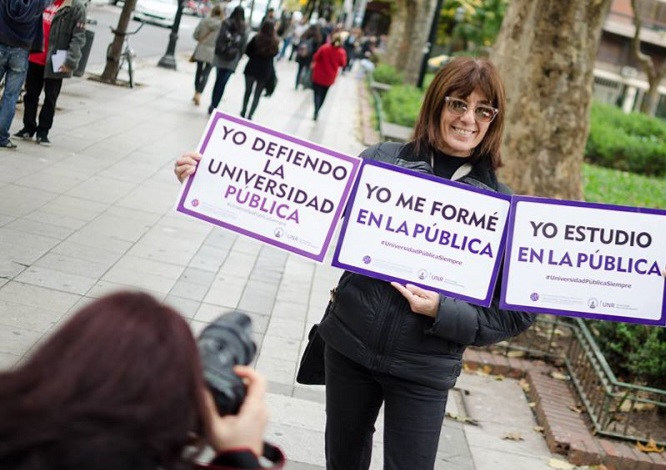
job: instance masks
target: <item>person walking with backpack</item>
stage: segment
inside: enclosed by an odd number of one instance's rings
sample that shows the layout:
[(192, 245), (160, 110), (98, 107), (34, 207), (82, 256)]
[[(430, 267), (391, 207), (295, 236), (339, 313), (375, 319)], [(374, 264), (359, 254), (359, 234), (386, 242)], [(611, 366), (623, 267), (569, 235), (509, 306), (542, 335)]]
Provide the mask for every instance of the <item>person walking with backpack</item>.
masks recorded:
[(332, 42), (325, 44), (319, 48), (313, 57), (312, 74), (312, 86), (314, 93), (314, 119), (316, 122), (321, 107), (326, 97), (328, 90), (333, 84), (337, 78), (338, 70), (347, 64), (347, 58), (345, 50), (342, 46), (342, 41), (340, 36), (337, 34), (332, 37)]
[(309, 71), (315, 51), (322, 45), (323, 39), (319, 24), (313, 24), (303, 33), (296, 49), (296, 60), (298, 67), (296, 78), (295, 89), (298, 89), (299, 84), (302, 84), (304, 88), (310, 88)]
[(278, 53), (279, 49), (279, 40), (275, 32), (275, 23), (271, 21), (264, 21), (261, 26), (260, 31), (252, 38), (248, 44), (245, 52), (249, 59), (244, 70), (245, 80), (245, 91), (241, 116), (246, 117), (247, 108), (250, 97), (254, 87), (254, 95), (250, 109), (247, 117), (250, 121), (256, 109), (262, 93), (275, 74), (273, 59)]
[[(27, 76), (25, 82), (23, 128), (14, 135), (29, 141), (36, 133), (37, 143), (46, 146), (50, 145), (48, 134), (52, 126), (56, 108), (56, 103), (59, 96), (64, 78), (71, 78), (79, 63), (86, 40), (85, 32), (86, 12), (84, 3), (80, 0), (56, 0), (44, 10), (43, 19), (44, 51), (30, 54)], [(41, 92), (44, 90), (44, 101), (38, 116), (37, 112)]]
[(216, 68), (216, 78), (212, 94), (211, 104), (208, 109), (208, 114), (211, 114), (218, 105), (222, 98), (227, 82), (236, 69), (244, 51), (248, 40), (248, 30), (245, 20), (245, 13), (243, 7), (237, 5), (232, 12), (228, 19), (223, 20), (216, 40), (213, 64)]
[(204, 90), (208, 80), (209, 75), (213, 67), (212, 63), (214, 58), (214, 53), (217, 36), (219, 32), (224, 15), (224, 10), (220, 4), (216, 4), (211, 10), (209, 16), (201, 20), (196, 27), (193, 33), (193, 37), (198, 43), (193, 53), (193, 57), (196, 62), (195, 84), (195, 93), (193, 99), (194, 104), (198, 106), (200, 102), (201, 95)]

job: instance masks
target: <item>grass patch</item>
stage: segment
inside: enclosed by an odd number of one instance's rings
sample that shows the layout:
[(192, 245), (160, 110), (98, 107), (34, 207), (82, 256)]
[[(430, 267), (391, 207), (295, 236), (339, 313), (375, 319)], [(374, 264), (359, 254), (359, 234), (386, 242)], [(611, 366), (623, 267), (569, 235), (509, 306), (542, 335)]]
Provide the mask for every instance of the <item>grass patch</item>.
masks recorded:
[(649, 177), (630, 173), (623, 171), (610, 169), (584, 163), (583, 170), (584, 196), (586, 201), (636, 207), (666, 209), (666, 177)]

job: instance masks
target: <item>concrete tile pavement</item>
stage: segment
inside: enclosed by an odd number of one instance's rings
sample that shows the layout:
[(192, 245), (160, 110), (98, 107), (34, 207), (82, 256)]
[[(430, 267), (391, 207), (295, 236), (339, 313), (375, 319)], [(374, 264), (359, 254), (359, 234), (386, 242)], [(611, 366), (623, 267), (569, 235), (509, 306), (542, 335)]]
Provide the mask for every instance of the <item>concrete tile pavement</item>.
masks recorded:
[[(283, 446), (290, 460), (288, 470), (316, 470), (324, 468), (323, 446), (324, 413), (322, 388), (294, 384), (295, 371), (310, 325), (321, 318), (330, 290), (340, 273), (328, 263), (318, 264), (173, 212), (179, 188), (172, 173), (173, 161), (184, 151), (196, 148), (208, 118), (206, 113), (211, 83), (200, 108), (192, 104), (194, 66), (182, 55), (176, 72), (156, 67), (157, 59), (138, 65), (136, 89), (105, 85), (85, 78), (65, 81), (48, 148), (18, 140), (18, 150), (0, 152), (0, 368), (13, 367), (71, 314), (91, 299), (120, 288), (142, 288), (178, 308), (197, 332), (220, 313), (236, 307), (252, 315), (259, 350), (255, 365), (270, 381), (269, 403), (272, 415), (267, 439)], [(515, 380), (498, 381), (483, 375), (463, 374), (447, 409), (451, 416), (474, 418), (478, 427), (448, 418), (443, 428), (436, 469), (483, 470), (546, 470), (551, 455), (541, 435), (532, 430), (536, 423), (522, 389)], [(353, 74), (340, 77), (330, 91), (318, 122), (312, 121), (312, 92), (292, 89), (296, 65), (282, 61), (277, 66), (279, 81), (275, 96), (261, 100), (254, 120), (264, 125), (355, 156), (361, 149), (357, 81)], [(233, 74), (220, 109), (232, 113), (239, 113), (244, 86), (242, 73)], [(382, 469), (382, 420), (377, 427), (372, 470)], [(502, 439), (510, 432), (521, 434), (521, 442)], [(11, 131), (21, 128), (20, 106)], [(102, 67), (89, 66), (89, 73), (101, 73)]]

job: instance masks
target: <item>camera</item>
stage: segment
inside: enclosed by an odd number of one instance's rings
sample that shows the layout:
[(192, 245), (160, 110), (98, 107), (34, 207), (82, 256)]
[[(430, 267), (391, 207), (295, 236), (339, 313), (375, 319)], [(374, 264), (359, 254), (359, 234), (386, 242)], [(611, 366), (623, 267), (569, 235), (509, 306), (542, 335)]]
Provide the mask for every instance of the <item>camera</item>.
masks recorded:
[(204, 378), (213, 396), (219, 414), (223, 416), (237, 413), (245, 397), (246, 391), (245, 385), (232, 369), (237, 365), (248, 365), (253, 359), (256, 352), (256, 345), (252, 338), (252, 330), (251, 317), (241, 312), (233, 311), (222, 315), (215, 320), (202, 331), (197, 341), (199, 351), (202, 361)]

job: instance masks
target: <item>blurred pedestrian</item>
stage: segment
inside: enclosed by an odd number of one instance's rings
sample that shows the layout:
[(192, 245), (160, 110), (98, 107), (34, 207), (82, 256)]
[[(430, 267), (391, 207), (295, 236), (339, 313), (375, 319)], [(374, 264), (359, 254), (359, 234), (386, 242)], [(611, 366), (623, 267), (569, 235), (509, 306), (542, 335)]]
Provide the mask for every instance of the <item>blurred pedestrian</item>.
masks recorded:
[[(0, 467), (4, 470), (176, 470), (193, 468), (205, 447), (210, 446), (216, 455), (211, 463), (202, 467), (214, 470), (260, 469), (259, 459), (264, 453), (264, 434), (268, 419), (265, 397), (266, 380), (250, 367), (238, 366), (233, 371), (244, 380), (247, 391), (237, 415), (220, 416), (204, 379), (202, 361), (190, 327), (181, 314), (146, 293), (124, 291), (107, 295), (88, 303), (39, 346), (32, 355), (14, 369), (0, 373)], [(273, 469), (282, 468), (285, 459), (279, 449), (271, 445)]]
[[(85, 30), (86, 12), (84, 3), (80, 0), (56, 0), (45, 9), (42, 18), (44, 44), (43, 51), (30, 54), (27, 74), (25, 84), (23, 127), (15, 136), (28, 140), (36, 134), (36, 140), (40, 145), (49, 146), (51, 142), (48, 135), (53, 123), (57, 102), (64, 78), (71, 78), (79, 63), (86, 40)], [(44, 91), (44, 99), (38, 119), (37, 111), (42, 90)]]
[(302, 16), (301, 12), (295, 12), (293, 15), (293, 19), (295, 23), (291, 41), (291, 48), (289, 56), (289, 60), (292, 61), (296, 55), (297, 51), (297, 47), (300, 42), (302, 36), (308, 28), (308, 23), (306, 18)]
[(319, 112), (326, 98), (329, 89), (333, 84), (337, 77), (339, 69), (344, 67), (348, 61), (339, 35), (334, 35), (331, 42), (321, 46), (313, 56), (312, 71), (312, 86), (314, 93), (314, 121), (318, 119)]
[(301, 37), (296, 50), (296, 60), (298, 67), (296, 77), (295, 90), (300, 84), (305, 88), (311, 88), (310, 68), (314, 54), (323, 42), (320, 26), (316, 23), (308, 27)]
[(352, 67), (354, 62), (358, 57), (361, 52), (361, 30), (357, 27), (353, 27), (342, 43), (347, 56), (347, 63), (343, 70), (346, 71), (350, 71)]
[(276, 32), (282, 43), (280, 49), (280, 53), (277, 59), (278, 61), (284, 58), (287, 50), (291, 45), (295, 28), (295, 21), (292, 15), (284, 11), (280, 19)]
[[(275, 79), (275, 72), (273, 60), (278, 53), (279, 47), (279, 40), (275, 32), (275, 23), (271, 21), (264, 21), (258, 33), (252, 37), (246, 48), (245, 52), (249, 59), (244, 70), (245, 80), (245, 91), (241, 113), (241, 116), (251, 120), (257, 108), (262, 93), (266, 88), (271, 80)], [(248, 103), (253, 90), (254, 87), (254, 96), (248, 113), (247, 111)]]
[(4, 81), (4, 88), (0, 102), (0, 148), (14, 149), (18, 146), (10, 140), (9, 130), (15, 114), (16, 104), (27, 73), (29, 53), (41, 51), (44, 45), (43, 38), (42, 19), (45, 8), (53, 0), (38, 0), (34, 1), (16, 0), (8, 0), (0, 3), (0, 81)]
[(196, 62), (196, 69), (194, 86), (195, 92), (193, 99), (194, 104), (198, 106), (200, 103), (201, 96), (206, 86), (211, 71), (213, 67), (215, 44), (224, 16), (224, 10), (220, 4), (215, 4), (210, 11), (209, 15), (201, 20), (196, 27), (193, 33), (193, 38), (198, 42), (193, 54), (193, 57)]
[(216, 39), (215, 52), (213, 64), (216, 68), (216, 78), (211, 99), (211, 103), (208, 109), (208, 114), (212, 113), (222, 99), (228, 80), (235, 71), (242, 56), (248, 40), (248, 28), (245, 22), (245, 13), (243, 7), (237, 6), (233, 10), (230, 16), (223, 20)]

